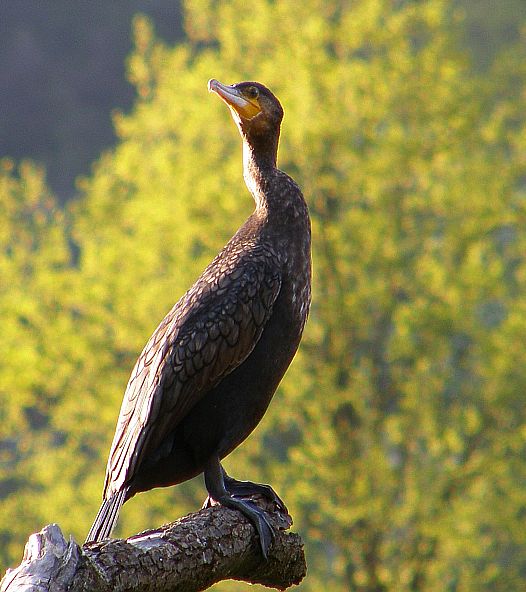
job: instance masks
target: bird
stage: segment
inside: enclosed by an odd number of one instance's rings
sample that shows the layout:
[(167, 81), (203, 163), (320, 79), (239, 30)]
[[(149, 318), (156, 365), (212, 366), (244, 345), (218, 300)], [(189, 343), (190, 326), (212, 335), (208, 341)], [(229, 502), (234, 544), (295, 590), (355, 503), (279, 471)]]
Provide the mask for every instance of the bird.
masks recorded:
[(116, 522), (122, 504), (138, 493), (161, 487), (176, 485), (203, 473), (209, 503), (216, 503), (243, 513), (256, 529), (263, 557), (267, 558), (275, 533), (264, 513), (251, 499), (243, 499), (257, 492), (285, 507), (283, 502), (269, 485), (237, 480), (226, 473), (220, 462), (245, 440), (262, 419), (279, 384), (298, 349), (311, 304), (311, 227), (307, 204), (299, 187), (293, 179), (277, 167), (277, 155), (283, 109), (278, 99), (267, 87), (257, 82), (243, 82), (227, 85), (213, 79), (208, 82), (208, 92), (214, 93), (229, 107), (242, 139), (244, 181), (255, 202), (253, 212), (190, 288), (171, 309), (147, 342), (132, 371), (124, 396), (107, 464), (102, 504), (85, 542), (101, 541), (109, 537)]

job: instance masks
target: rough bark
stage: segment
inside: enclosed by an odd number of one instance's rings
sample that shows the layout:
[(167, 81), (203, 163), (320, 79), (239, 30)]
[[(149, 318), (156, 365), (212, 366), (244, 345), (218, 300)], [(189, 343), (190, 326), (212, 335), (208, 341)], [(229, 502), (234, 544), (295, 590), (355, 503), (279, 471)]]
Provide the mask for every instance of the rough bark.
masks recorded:
[[(193, 592), (201, 591), (224, 579), (234, 579), (282, 590), (300, 582), (306, 573), (303, 545), (299, 535), (285, 531), (292, 523), (290, 516), (281, 514), (266, 505), (269, 521), (276, 527), (276, 536), (267, 561), (262, 557), (257, 536), (253, 527), (241, 513), (217, 506), (187, 516), (174, 523), (124, 539), (113, 539), (80, 547), (71, 536), (68, 542), (57, 525), (51, 524), (29, 538), (21, 565), (7, 572), (1, 583), (0, 592), (116, 592), (120, 591)], [(258, 500), (259, 504), (265, 507), (264, 501)]]

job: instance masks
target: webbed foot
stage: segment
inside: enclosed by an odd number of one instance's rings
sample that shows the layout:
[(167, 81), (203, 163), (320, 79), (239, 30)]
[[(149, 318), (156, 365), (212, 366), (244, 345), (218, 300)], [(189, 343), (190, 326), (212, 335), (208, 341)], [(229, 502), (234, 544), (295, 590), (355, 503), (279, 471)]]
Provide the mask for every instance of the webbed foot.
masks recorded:
[(268, 551), (274, 539), (274, 529), (268, 520), (263, 510), (254, 502), (241, 498), (258, 493), (272, 500), (281, 508), (287, 509), (283, 502), (270, 486), (250, 482), (238, 481), (228, 476), (220, 464), (219, 458), (211, 458), (204, 472), (205, 484), (209, 495), (203, 504), (203, 508), (208, 508), (218, 503), (231, 509), (236, 509), (243, 513), (251, 522), (258, 533), (263, 557), (268, 560)]

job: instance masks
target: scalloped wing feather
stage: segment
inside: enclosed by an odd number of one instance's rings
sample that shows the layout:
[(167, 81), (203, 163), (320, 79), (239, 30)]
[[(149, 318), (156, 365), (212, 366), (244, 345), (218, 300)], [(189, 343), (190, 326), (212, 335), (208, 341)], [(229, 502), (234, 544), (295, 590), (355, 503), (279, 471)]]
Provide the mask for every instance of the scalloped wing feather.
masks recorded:
[(262, 247), (254, 247), (248, 257), (242, 254), (237, 258), (221, 259), (222, 253), (212, 262), (194, 285), (169, 312), (149, 340), (134, 367), (125, 393), (108, 462), (104, 492), (104, 497), (123, 488), (133, 476), (143, 458), (154, 451), (201, 398), (250, 355), (272, 313), (272, 308), (281, 288), (281, 276), (276, 254)]

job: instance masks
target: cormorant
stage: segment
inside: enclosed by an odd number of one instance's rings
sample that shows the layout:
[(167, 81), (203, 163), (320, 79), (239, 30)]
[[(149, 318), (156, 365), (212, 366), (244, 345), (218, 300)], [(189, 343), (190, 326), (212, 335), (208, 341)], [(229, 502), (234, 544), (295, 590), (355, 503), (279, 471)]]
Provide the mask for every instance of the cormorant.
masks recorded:
[(255, 210), (187, 292), (175, 305), (155, 331), (137, 360), (126, 389), (107, 465), (102, 504), (86, 541), (101, 541), (110, 535), (122, 504), (139, 492), (183, 482), (203, 472), (209, 498), (227, 507), (238, 509), (250, 519), (258, 531), (263, 555), (267, 554), (274, 533), (262, 510), (242, 497), (259, 492), (285, 507), (270, 486), (234, 479), (227, 475), (220, 462), (250, 434), (261, 420), (298, 347), (309, 310), (311, 295), (310, 222), (306, 204), (298, 185), (276, 166), (278, 143), (283, 111), (278, 99), (263, 85), (255, 82), (243, 82), (230, 86), (211, 79), (207, 87), (228, 105), (242, 137), (244, 180), (255, 201)]

